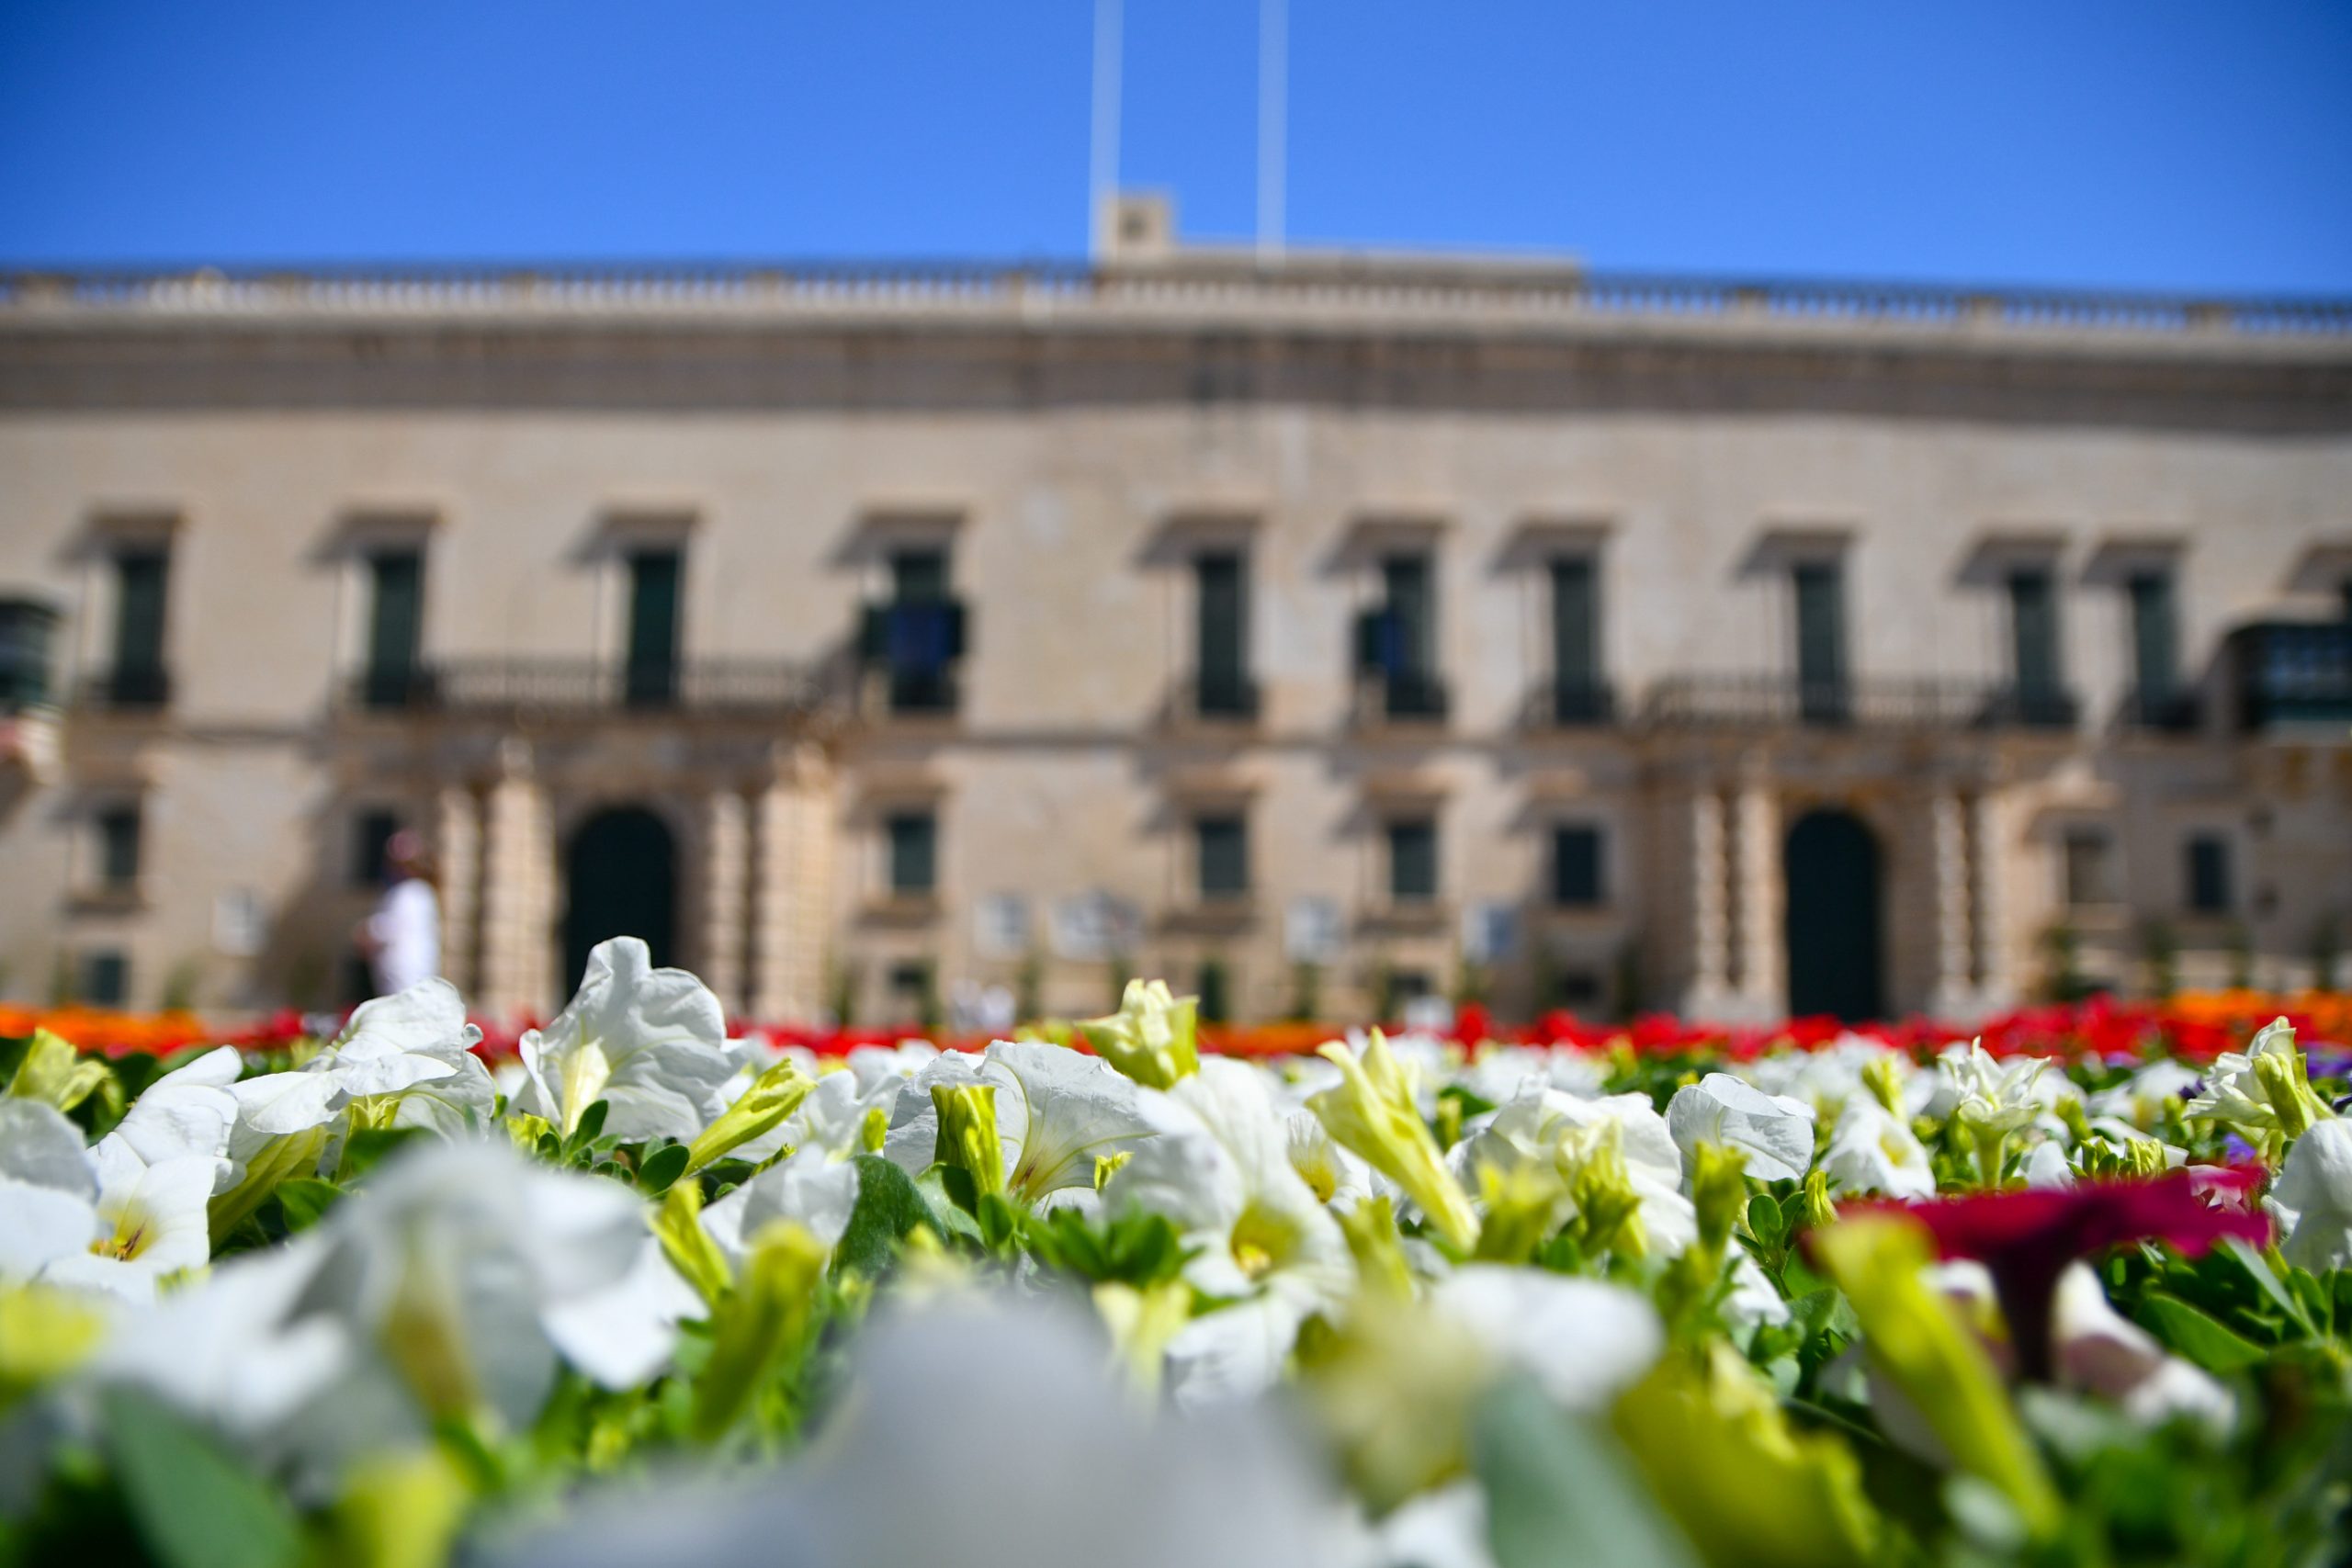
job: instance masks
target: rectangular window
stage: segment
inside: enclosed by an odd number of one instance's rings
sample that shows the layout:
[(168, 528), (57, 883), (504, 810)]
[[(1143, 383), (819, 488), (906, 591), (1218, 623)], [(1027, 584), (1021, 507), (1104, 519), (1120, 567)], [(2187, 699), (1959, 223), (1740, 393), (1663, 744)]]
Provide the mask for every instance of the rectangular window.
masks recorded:
[(1565, 825), (1553, 829), (1553, 890), (1555, 905), (1565, 908), (1592, 908), (1604, 903), (1601, 829), (1590, 825)]
[(1233, 898), (1247, 895), (1250, 884), (1246, 819), (1237, 814), (1200, 818), (1194, 822), (1199, 895), (1204, 899)]
[(1379, 678), (1385, 713), (1388, 717), (1442, 718), (1446, 706), (1442, 683), (1437, 672), (1436, 601), (1432, 560), (1427, 552), (1399, 552), (1384, 557), (1381, 562), (1384, 601), (1380, 608), (1364, 613), (1358, 621), (1358, 666), (1361, 672)]
[(390, 840), (399, 828), (398, 815), (389, 809), (364, 809), (354, 818), (348, 880), (356, 886), (373, 886), (382, 882), (386, 872), (386, 853)]
[(1392, 820), (1386, 829), (1388, 854), (1388, 891), (1393, 902), (1420, 902), (1435, 898), (1438, 888), (1437, 836), (1435, 822), (1426, 818)]
[(894, 896), (923, 896), (934, 891), (936, 884), (936, 819), (929, 811), (907, 811), (890, 814), (887, 822), (888, 886)]
[(129, 958), (119, 950), (103, 949), (84, 952), (79, 965), (79, 999), (92, 1006), (116, 1008), (127, 1006), (130, 995)]
[(2149, 571), (2134, 574), (2128, 582), (2132, 626), (2134, 679), (2142, 716), (2146, 722), (2158, 722), (2175, 690), (2177, 682), (2176, 615), (2173, 577), (2167, 572)]
[(136, 886), (140, 876), (141, 853), (141, 809), (135, 801), (107, 806), (97, 812), (96, 818), (98, 845), (98, 870), (100, 885), (108, 890), (128, 890)]
[(51, 698), (50, 644), (57, 615), (49, 605), (28, 598), (0, 599), (0, 715), (47, 703)]
[(2054, 572), (2047, 567), (2014, 569), (2007, 577), (2012, 643), (2012, 670), (2021, 717), (2030, 724), (2050, 719), (2062, 701), (2063, 680)]
[(164, 654), (169, 556), (162, 545), (121, 549), (115, 557), (118, 589), (111, 696), (116, 705), (153, 707), (165, 702), (168, 693)]
[(2226, 914), (2233, 905), (2228, 842), (2222, 835), (2211, 833), (2192, 834), (2186, 842), (2188, 901), (2189, 911), (2200, 914)]
[(1254, 708), (1248, 678), (1246, 575), (1244, 558), (1238, 550), (1203, 552), (1195, 560), (1197, 629), (1196, 703), (1199, 713), (1209, 716), (1247, 716)]
[(630, 585), (625, 685), (625, 699), (632, 705), (661, 705), (673, 701), (677, 695), (681, 625), (682, 552), (674, 548), (637, 550), (628, 557)]
[(1798, 697), (1801, 716), (1809, 722), (1839, 722), (1848, 715), (1848, 695), (1842, 562), (1827, 559), (1796, 563), (1792, 575), (1796, 615)]
[(2067, 907), (2076, 908), (2101, 908), (2117, 902), (2112, 870), (2112, 843), (2106, 831), (2090, 827), (2066, 829), (2062, 840), (2064, 895)]
[(418, 549), (387, 549), (369, 556), (370, 604), (365, 680), (367, 704), (371, 706), (401, 706), (411, 701), (421, 652), (423, 560)]
[(886, 604), (867, 606), (863, 634), (865, 659), (888, 672), (890, 708), (895, 712), (944, 712), (956, 706), (953, 665), (964, 654), (965, 621), (962, 604), (951, 596), (948, 552), (933, 546), (896, 549), (888, 556), (892, 595)]
[(1597, 563), (1589, 555), (1555, 558), (1551, 570), (1552, 588), (1555, 718), (1561, 723), (1589, 722), (1605, 716), (1599, 643)]

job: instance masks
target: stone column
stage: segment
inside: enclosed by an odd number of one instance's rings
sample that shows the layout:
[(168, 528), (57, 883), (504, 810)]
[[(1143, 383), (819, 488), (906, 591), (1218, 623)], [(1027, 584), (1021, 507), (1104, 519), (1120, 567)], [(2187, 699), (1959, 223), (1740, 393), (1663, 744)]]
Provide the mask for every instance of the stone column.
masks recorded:
[(1701, 783), (1690, 802), (1689, 877), (1690, 921), (1691, 972), (1682, 1010), (1697, 1017), (1720, 1012), (1729, 994), (1726, 837), (1723, 797), (1710, 783)]
[(730, 1012), (741, 1012), (744, 1002), (744, 961), (747, 931), (747, 866), (751, 846), (749, 814), (744, 797), (731, 788), (719, 788), (707, 796), (703, 807), (703, 832), (706, 860), (703, 879), (701, 977)]
[(2018, 992), (2018, 970), (2010, 941), (2002, 884), (2006, 870), (2006, 817), (1996, 791), (1988, 786), (1974, 796), (1970, 815), (1972, 910), (1980, 1008), (1989, 1010), (2014, 1005)]
[(820, 747), (807, 745), (783, 752), (752, 803), (752, 874), (749, 990), (753, 1016), (763, 1021), (808, 1019), (815, 1014), (822, 1001), (831, 888), (833, 832), (831, 769)]
[(1975, 1011), (1972, 907), (1973, 903), (1967, 818), (1962, 800), (1953, 789), (1939, 785), (1928, 802), (1928, 843), (1932, 871), (1932, 919), (1936, 967), (1928, 1010), (1941, 1019), (1965, 1019)]
[(556, 890), (551, 822), (546, 795), (531, 773), (528, 747), (521, 741), (509, 741), (501, 750), (499, 774), (485, 796), (481, 911), (481, 1007), (501, 1017), (544, 1010), (561, 1000), (554, 997), (553, 920)]
[(1733, 863), (1739, 993), (1746, 1016), (1758, 1020), (1778, 1019), (1785, 1012), (1785, 959), (1780, 894), (1780, 812), (1778, 800), (1768, 781), (1754, 775), (1742, 781), (1736, 797), (1736, 845)]
[(435, 842), (441, 877), (442, 971), (470, 1002), (481, 985), (476, 942), (481, 884), (481, 801), (469, 787), (451, 784), (439, 791), (435, 802)]

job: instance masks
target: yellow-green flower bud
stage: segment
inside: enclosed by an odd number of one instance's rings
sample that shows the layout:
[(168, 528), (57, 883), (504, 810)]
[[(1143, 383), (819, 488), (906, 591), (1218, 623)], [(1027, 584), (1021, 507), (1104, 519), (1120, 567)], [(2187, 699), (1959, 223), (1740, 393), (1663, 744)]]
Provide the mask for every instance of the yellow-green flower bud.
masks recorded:
[(1894, 1057), (1882, 1055), (1865, 1064), (1860, 1074), (1863, 1088), (1891, 1114), (1900, 1117), (1904, 1113), (1902, 1083)]
[(1314, 1095), (1307, 1103), (1334, 1139), (1401, 1186), (1450, 1244), (1465, 1254), (1476, 1247), (1480, 1226), (1467, 1194), (1446, 1168), (1436, 1141), (1416, 1109), (1413, 1075), (1389, 1050), (1380, 1032), (1374, 1031), (1361, 1056), (1338, 1043), (1328, 1043), (1317, 1051), (1341, 1069), (1342, 1083)]
[(885, 1145), (888, 1129), (888, 1117), (886, 1108), (879, 1104), (868, 1108), (862, 1119), (860, 1132), (860, 1145), (865, 1153), (874, 1154), (881, 1152)]
[(2290, 1141), (2301, 1135), (2315, 1122), (2333, 1118), (2334, 1111), (2310, 1087), (2304, 1056), (2290, 1044), (2288, 1049), (2256, 1055), (2252, 1059), (2253, 1075), (2263, 1096), (2277, 1114), (2281, 1131)]
[(695, 1381), (691, 1434), (706, 1444), (721, 1438), (754, 1403), (771, 1370), (799, 1340), (811, 1319), (815, 1292), (822, 1281), (829, 1247), (797, 1223), (777, 1220), (754, 1236), (741, 1280), (713, 1313), (711, 1356)]
[(358, 1568), (433, 1568), (447, 1561), (470, 1501), (466, 1483), (454, 1463), (438, 1448), (422, 1447), (397, 1453), (383, 1451), (355, 1465), (327, 1517), (334, 1561)]
[(651, 1226), (665, 1257), (707, 1304), (716, 1305), (732, 1286), (734, 1277), (724, 1254), (698, 1222), (704, 1200), (699, 1181), (683, 1180), (669, 1188)]
[(1091, 1298), (1132, 1387), (1148, 1403), (1157, 1402), (1160, 1390), (1167, 1348), (1189, 1319), (1192, 1302), (1191, 1289), (1181, 1280), (1169, 1280), (1142, 1290), (1122, 1282), (1109, 1281), (1095, 1285)]
[(938, 1085), (931, 1089), (938, 1123), (934, 1159), (938, 1164), (961, 1168), (969, 1173), (978, 1194), (1002, 1194), (1005, 1190), (1005, 1169), (995, 1110), (995, 1087), (989, 1084)]
[(769, 1132), (789, 1116), (814, 1089), (814, 1081), (786, 1059), (763, 1071), (736, 1100), (691, 1142), (685, 1173), (696, 1171), (737, 1147)]
[(1821, 1230), (1836, 1223), (1838, 1212), (1829, 1195), (1826, 1171), (1817, 1166), (1807, 1173), (1803, 1185), (1803, 1209), (1804, 1227), (1809, 1230)]
[(119, 1098), (119, 1087), (107, 1065), (101, 1058), (84, 1058), (73, 1044), (46, 1029), (36, 1029), (23, 1057), (6, 1087), (6, 1097), (37, 1100), (62, 1112), (70, 1112), (96, 1090), (114, 1085), (114, 1099)]
[(1550, 1165), (1521, 1164), (1507, 1171), (1482, 1161), (1477, 1171), (1481, 1200), (1486, 1212), (1476, 1256), (1486, 1260), (1516, 1264), (1526, 1263), (1557, 1229), (1571, 1205), (1567, 1185)]
[(246, 1162), (244, 1174), (234, 1188), (212, 1197), (208, 1203), (209, 1231), (215, 1249), (286, 1180), (314, 1172), (326, 1145), (329, 1127), (322, 1125), (272, 1138)]
[(105, 1318), (76, 1295), (36, 1285), (0, 1287), (0, 1413), (6, 1413), (23, 1397), (74, 1371), (97, 1348), (106, 1328)]
[(1120, 1072), (1139, 1084), (1164, 1089), (1197, 1071), (1197, 998), (1176, 998), (1164, 981), (1128, 980), (1118, 1013), (1082, 1021), (1078, 1027), (1090, 1047)]
[(1749, 1196), (1742, 1152), (1710, 1143), (1701, 1143), (1694, 1147), (1690, 1179), (1692, 1201), (1696, 1211), (1700, 1247), (1719, 1258), (1737, 1222), (1744, 1216)]
[(1391, 1199), (1386, 1194), (1357, 1202), (1348, 1213), (1334, 1213), (1356, 1265), (1363, 1290), (1368, 1296), (1408, 1302), (1413, 1294), (1412, 1276), (1396, 1230)]
[(1590, 1258), (1610, 1251), (1627, 1258), (1640, 1258), (1647, 1252), (1646, 1233), (1641, 1220), (1641, 1200), (1623, 1156), (1623, 1124), (1611, 1121), (1564, 1134), (1555, 1152), (1555, 1164), (1567, 1182), (1571, 1202), (1577, 1216), (1573, 1233), (1584, 1253)]
[(537, 1153), (541, 1137), (554, 1134), (554, 1124), (541, 1116), (509, 1111), (503, 1122), (514, 1146), (526, 1154)]

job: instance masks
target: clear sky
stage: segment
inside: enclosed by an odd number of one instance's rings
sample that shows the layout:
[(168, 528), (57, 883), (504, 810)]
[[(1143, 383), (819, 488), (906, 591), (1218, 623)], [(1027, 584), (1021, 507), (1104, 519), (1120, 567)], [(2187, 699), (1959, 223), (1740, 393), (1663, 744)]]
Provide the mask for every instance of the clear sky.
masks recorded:
[[(2352, 4), (2345, 0), (1291, 0), (1290, 236), (1300, 242), (1574, 252), (1600, 267), (2352, 293)], [(61, 262), (1074, 256), (1086, 247), (1091, 0), (0, 0), (0, 260)], [(1187, 233), (1242, 236), (1253, 227), (1256, 0), (1126, 0), (1123, 182), (1173, 190)]]

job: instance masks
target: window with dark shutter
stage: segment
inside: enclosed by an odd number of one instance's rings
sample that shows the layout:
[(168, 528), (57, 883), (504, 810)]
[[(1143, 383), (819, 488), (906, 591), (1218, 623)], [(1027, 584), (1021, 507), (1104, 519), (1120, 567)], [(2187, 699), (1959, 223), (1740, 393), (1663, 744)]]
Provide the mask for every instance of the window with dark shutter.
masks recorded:
[(386, 852), (390, 840), (400, 826), (396, 813), (386, 809), (369, 809), (359, 812), (354, 818), (348, 878), (354, 886), (372, 886), (383, 880), (386, 871)]
[(109, 889), (125, 890), (135, 886), (141, 874), (141, 810), (136, 802), (122, 802), (104, 807), (96, 815), (100, 885)]
[(1554, 829), (1553, 888), (1555, 904), (1563, 908), (1591, 908), (1604, 901), (1601, 858), (1602, 840), (1600, 828), (1585, 825), (1563, 825)]
[(48, 604), (28, 599), (0, 599), (0, 713), (10, 713), (51, 701), (51, 640), (58, 615)]
[(682, 554), (676, 549), (646, 549), (629, 555), (630, 588), (625, 683), (625, 697), (631, 705), (660, 705), (673, 701), (677, 695), (681, 623)]
[(1387, 826), (1389, 886), (1391, 900), (1401, 902), (1426, 901), (1436, 897), (1438, 883), (1436, 824), (1427, 818), (1393, 820)]
[(1204, 899), (1232, 898), (1246, 895), (1250, 887), (1246, 820), (1236, 814), (1199, 818), (1194, 823), (1199, 896)]
[(79, 967), (80, 1000), (94, 1006), (118, 1008), (127, 1005), (130, 996), (130, 967), (127, 956), (119, 950), (96, 950), (84, 953)]
[(1835, 559), (1798, 562), (1792, 573), (1796, 616), (1799, 704), (1803, 717), (1813, 722), (1838, 722), (1848, 712), (1847, 669), (1842, 564)]
[(1246, 578), (1242, 555), (1235, 550), (1204, 552), (1195, 560), (1197, 629), (1196, 705), (1204, 715), (1240, 716), (1249, 713), (1246, 636)]
[(2169, 572), (2147, 571), (2132, 575), (2128, 583), (2131, 615), (2135, 686), (2143, 716), (2154, 721), (2174, 692), (2177, 678), (2176, 618), (2174, 582)]
[(2199, 914), (2226, 914), (2233, 907), (2228, 841), (2218, 834), (2201, 833), (2190, 836), (2186, 846), (2188, 909)]
[(936, 817), (925, 810), (891, 813), (887, 821), (889, 887), (892, 894), (910, 896), (927, 895), (935, 889)]
[(1552, 589), (1555, 716), (1561, 723), (1587, 722), (1601, 716), (1596, 562), (1588, 555), (1555, 558), (1551, 568)]
[(118, 592), (111, 698), (119, 706), (149, 706), (162, 705), (168, 693), (164, 654), (169, 556), (164, 547), (126, 548), (116, 556)]
[(369, 558), (371, 593), (365, 690), (370, 706), (400, 706), (411, 701), (421, 649), (423, 577), (421, 554), (413, 549), (379, 551)]
[(2023, 715), (2029, 719), (2055, 708), (2063, 683), (2061, 668), (2054, 573), (2045, 566), (2012, 570), (2007, 579), (2011, 625), (2013, 677)]

